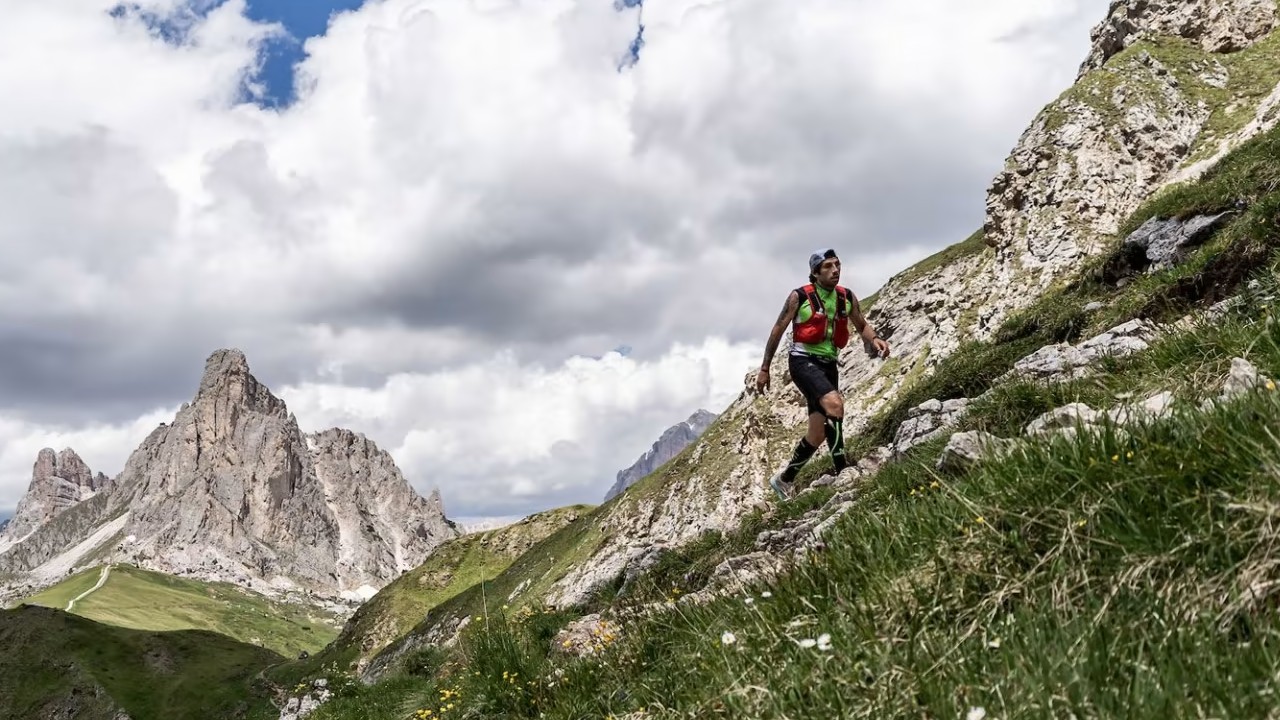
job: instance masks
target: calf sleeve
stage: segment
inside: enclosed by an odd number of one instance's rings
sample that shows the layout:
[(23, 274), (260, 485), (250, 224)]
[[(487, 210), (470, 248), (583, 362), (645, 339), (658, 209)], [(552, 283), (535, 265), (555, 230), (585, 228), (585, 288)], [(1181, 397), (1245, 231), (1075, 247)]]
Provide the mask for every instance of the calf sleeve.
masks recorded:
[(812, 456), (817, 451), (817, 447), (809, 443), (806, 437), (802, 437), (797, 444), (793, 452), (792, 457), (784, 470), (782, 479), (786, 482), (793, 482), (799, 471), (803, 466)]
[(828, 416), (824, 427), (827, 442), (831, 453), (834, 471), (836, 475), (849, 465), (845, 454), (843, 424), (843, 418), (839, 418)]

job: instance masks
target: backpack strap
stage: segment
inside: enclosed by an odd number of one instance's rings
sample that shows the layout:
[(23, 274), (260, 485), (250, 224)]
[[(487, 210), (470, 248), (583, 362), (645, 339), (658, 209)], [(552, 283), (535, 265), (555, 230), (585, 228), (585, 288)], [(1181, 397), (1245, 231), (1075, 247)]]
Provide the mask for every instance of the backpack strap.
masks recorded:
[(849, 316), (848, 310), (849, 306), (847, 289), (841, 286), (837, 286), (837, 318), (844, 319)]
[(825, 315), (825, 307), (817, 296), (815, 288), (813, 284), (808, 284), (797, 290), (802, 294), (800, 295), (809, 301), (812, 315)]

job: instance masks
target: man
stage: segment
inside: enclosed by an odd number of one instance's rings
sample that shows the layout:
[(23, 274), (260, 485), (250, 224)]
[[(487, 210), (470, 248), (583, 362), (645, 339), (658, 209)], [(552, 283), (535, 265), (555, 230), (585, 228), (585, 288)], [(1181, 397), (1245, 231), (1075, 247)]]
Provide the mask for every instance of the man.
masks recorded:
[(842, 264), (833, 249), (811, 254), (809, 261), (810, 283), (791, 292), (769, 336), (762, 365), (757, 378), (757, 391), (763, 391), (770, 383), (770, 365), (781, 338), (790, 323), (793, 327), (793, 346), (788, 357), (791, 378), (805, 397), (809, 412), (807, 433), (798, 442), (786, 467), (770, 479), (770, 485), (784, 501), (794, 496), (795, 476), (820, 446), (825, 435), (837, 474), (850, 464), (844, 453), (843, 419), (845, 402), (838, 388), (838, 354), (850, 339), (849, 324), (883, 359), (889, 356), (890, 348), (863, 316), (857, 299), (851, 291), (838, 285)]

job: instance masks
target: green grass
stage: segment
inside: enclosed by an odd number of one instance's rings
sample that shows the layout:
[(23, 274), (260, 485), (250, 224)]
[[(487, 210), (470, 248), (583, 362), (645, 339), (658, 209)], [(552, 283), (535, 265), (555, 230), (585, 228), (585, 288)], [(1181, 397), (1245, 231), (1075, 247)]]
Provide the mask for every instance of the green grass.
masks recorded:
[(69, 577), (61, 582), (25, 599), (26, 604), (43, 606), (58, 609), (64, 609), (71, 600), (94, 587), (99, 579), (101, 568), (93, 567), (79, 572)]
[(453, 539), (434, 550), (423, 564), (387, 585), (356, 612), (338, 637), (317, 659), (320, 664), (332, 663), (338, 667), (348, 667), (354, 662), (374, 656), (394, 641), (408, 633), (426, 618), (430, 610), (481, 582), (494, 580), (528, 549), (565, 526), (574, 518), (590, 513), (592, 506), (576, 505), (539, 513), (502, 528)]
[[(1170, 37), (1148, 38), (1135, 43), (1112, 57), (1104, 68), (1091, 72), (1062, 94), (1058, 102), (1046, 109), (1047, 128), (1053, 130), (1061, 126), (1067, 119), (1060, 106), (1065, 102), (1079, 103), (1097, 110), (1106, 124), (1119, 127), (1123, 108), (1132, 107), (1139, 100), (1152, 104), (1159, 110), (1169, 111), (1166, 100), (1139, 58), (1149, 54), (1176, 78), (1178, 88), (1192, 105), (1202, 103), (1211, 110), (1191, 156), (1192, 161), (1205, 158), (1217, 149), (1217, 141), (1238, 130), (1254, 118), (1256, 107), (1271, 91), (1280, 79), (1280, 33), (1274, 33), (1241, 52), (1219, 54), (1206, 52), (1187, 39)], [(1226, 85), (1220, 88), (1206, 82), (1201, 75), (1217, 62), (1229, 73)], [(1122, 107), (1116, 105), (1114, 99), (1119, 89), (1124, 89)]]
[[(106, 584), (75, 604), (72, 613), (106, 624), (126, 628), (157, 631), (195, 629), (217, 632), (245, 643), (254, 643), (293, 658), (303, 651), (314, 653), (322, 649), (338, 635), (337, 618), (321, 609), (276, 601), (231, 584), (209, 583), (162, 574), (124, 565), (113, 565)], [(95, 567), (80, 573), (24, 601), (28, 604), (64, 610), (68, 601), (93, 587), (101, 570)]]
[[(919, 279), (928, 275), (944, 267), (948, 267), (966, 258), (979, 253), (986, 249), (985, 236), (984, 230), (980, 228), (962, 241), (947, 247), (918, 262), (892, 278), (891, 282), (897, 287), (905, 287)], [(868, 308), (864, 305), (864, 311)]]
[(258, 672), (285, 659), (269, 650), (237, 642), (225, 636), (204, 631), (148, 632), (105, 625), (64, 612), (24, 605), (16, 610), (0, 612), (0, 702), (4, 717), (16, 720), (45, 720), (52, 717), (73, 717), (79, 720), (115, 720), (121, 710), (134, 720), (190, 720), (275, 717), (257, 680)]

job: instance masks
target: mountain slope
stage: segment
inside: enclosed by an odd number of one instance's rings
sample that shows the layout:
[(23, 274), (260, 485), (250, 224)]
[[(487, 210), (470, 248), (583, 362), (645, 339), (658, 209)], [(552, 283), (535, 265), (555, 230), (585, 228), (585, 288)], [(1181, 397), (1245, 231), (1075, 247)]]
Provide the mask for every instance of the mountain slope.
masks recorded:
[(278, 654), (213, 633), (194, 631), (154, 633), (107, 626), (55, 610), (30, 606), (0, 613), (0, 706), (11, 720), (48, 720), (52, 718), (75, 718), (79, 720), (144, 720), (212, 718), (265, 718), (269, 703), (255, 685), (257, 673), (283, 660)]
[(295, 657), (304, 651), (315, 654), (336, 637), (342, 623), (337, 616), (320, 608), (272, 600), (235, 585), (204, 582), (170, 576), (125, 565), (114, 565), (104, 574), (105, 566), (87, 569), (50, 588), (23, 600), (24, 604), (63, 610), (103, 624), (139, 630), (162, 631), (195, 629), (215, 632), (245, 643), (261, 646), (287, 657)]
[(617, 474), (615, 482), (604, 498), (606, 502), (617, 496), (624, 490), (658, 469), (694, 441), (714, 422), (716, 415), (705, 410), (699, 410), (683, 422), (667, 429), (651, 447), (630, 466)]
[(392, 582), (366, 603), (351, 617), (339, 636), (317, 660), (324, 663), (333, 662), (344, 668), (355, 662), (358, 672), (368, 659), (411, 630), (436, 606), (483, 581), (491, 580), (532, 547), (591, 510), (591, 506), (579, 505), (539, 513), (498, 529), (464, 536), (447, 542), (435, 549), (423, 564)]

